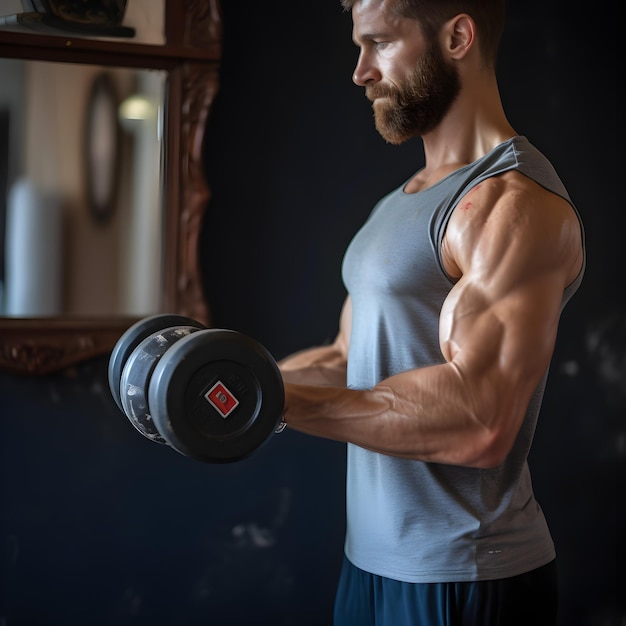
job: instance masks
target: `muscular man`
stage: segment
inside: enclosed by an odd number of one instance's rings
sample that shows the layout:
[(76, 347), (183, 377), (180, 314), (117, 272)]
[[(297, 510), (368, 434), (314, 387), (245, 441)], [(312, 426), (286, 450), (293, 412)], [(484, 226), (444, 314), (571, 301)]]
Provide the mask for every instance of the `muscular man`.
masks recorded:
[(353, 78), (372, 103), (377, 131), (394, 145), (419, 135), (423, 143), (426, 166), (380, 201), (348, 248), (342, 269), (347, 294), (335, 343), (294, 354), (280, 363), (286, 386), (285, 421), (289, 427), (305, 433), (348, 443), (347, 530), (344, 561), (335, 604), (336, 626), (516, 626), (555, 625), (557, 609), (555, 549), (542, 511), (534, 497), (527, 461), (563, 307), (581, 283), (585, 263), (582, 224), (564, 186), (548, 160), (508, 123), (501, 101), (494, 67), (504, 19), (504, 0), (343, 0), (344, 9), (352, 11), (354, 41), (360, 52)]

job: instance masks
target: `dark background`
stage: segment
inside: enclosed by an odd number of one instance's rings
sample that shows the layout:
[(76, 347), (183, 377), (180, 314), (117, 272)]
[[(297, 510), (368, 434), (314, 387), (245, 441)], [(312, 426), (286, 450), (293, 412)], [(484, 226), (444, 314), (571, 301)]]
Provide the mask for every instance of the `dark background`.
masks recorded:
[[(344, 445), (287, 432), (272, 438), (251, 457), (234, 465), (216, 466), (195, 462), (140, 436), (116, 408), (107, 390), (106, 357), (42, 378), (0, 375), (0, 626), (194, 625), (329, 626), (344, 534)], [(206, 170), (212, 191), (202, 234), (200, 258), (214, 325), (247, 332), (262, 341), (276, 357), (333, 339), (344, 294), (339, 266), (345, 247), (378, 198), (423, 165), (419, 140), (397, 147), (386, 145), (374, 130), (370, 106), (350, 80), (357, 52), (351, 42), (351, 22), (335, 0), (300, 2), (225, 1), (221, 90), (212, 112), (205, 150)], [(617, 201), (617, 143), (624, 117), (616, 111), (616, 14), (581, 14), (565, 2), (511, 1), (499, 69), (502, 97), (513, 125), (551, 158), (585, 220), (589, 260), (585, 283), (565, 311), (531, 461), (537, 495), (548, 517), (558, 552), (561, 592), (561, 626), (623, 626), (626, 615), (617, 564), (624, 562), (622, 500), (624, 491), (626, 304), (623, 286), (624, 208)]]

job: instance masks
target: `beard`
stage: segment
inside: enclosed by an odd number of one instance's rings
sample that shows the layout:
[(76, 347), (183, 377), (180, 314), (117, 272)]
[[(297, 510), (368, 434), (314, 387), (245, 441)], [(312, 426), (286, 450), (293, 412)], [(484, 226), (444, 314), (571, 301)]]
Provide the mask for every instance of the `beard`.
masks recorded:
[(405, 81), (397, 87), (377, 84), (366, 86), (366, 95), (373, 103), (376, 129), (387, 142), (396, 145), (416, 136), (422, 136), (436, 127), (446, 115), (457, 96), (461, 87), (457, 69), (445, 60), (436, 42), (427, 51), (407, 77)]

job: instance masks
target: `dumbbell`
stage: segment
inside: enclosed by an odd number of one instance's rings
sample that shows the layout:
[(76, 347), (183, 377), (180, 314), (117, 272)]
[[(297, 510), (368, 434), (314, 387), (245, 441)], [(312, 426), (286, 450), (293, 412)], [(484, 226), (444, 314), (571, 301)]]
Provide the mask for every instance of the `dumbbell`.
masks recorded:
[(229, 463), (245, 458), (263, 444), (272, 433), (280, 429), (284, 406), (284, 387), (282, 377), (274, 358), (262, 344), (248, 336), (233, 330), (208, 328), (189, 317), (170, 314), (158, 314), (139, 320), (120, 337), (111, 353), (108, 366), (108, 380), (111, 393), (118, 407), (141, 434), (155, 442), (168, 445), (181, 454), (200, 461), (212, 463)]

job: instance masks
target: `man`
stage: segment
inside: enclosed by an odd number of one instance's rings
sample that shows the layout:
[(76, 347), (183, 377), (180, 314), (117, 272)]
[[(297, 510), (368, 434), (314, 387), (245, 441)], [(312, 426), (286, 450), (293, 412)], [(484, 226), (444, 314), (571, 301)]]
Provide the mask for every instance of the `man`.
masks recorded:
[(301, 432), (348, 443), (347, 526), (344, 561), (335, 604), (335, 625), (420, 626), (535, 626), (555, 624), (557, 611), (555, 550), (541, 509), (534, 498), (527, 461), (562, 309), (581, 283), (585, 262), (582, 225), (567, 193), (549, 162), (509, 125), (500, 100), (495, 72), (496, 56), (504, 18), (503, 0), (343, 0), (343, 7), (352, 11), (354, 40), (360, 52), (353, 78), (372, 102), (377, 130), (394, 145), (419, 135), (424, 145), (425, 167), (379, 203), (346, 252), (342, 271), (348, 294), (341, 314), (339, 334), (332, 345), (303, 351), (280, 362), (285, 384), (285, 423)]

